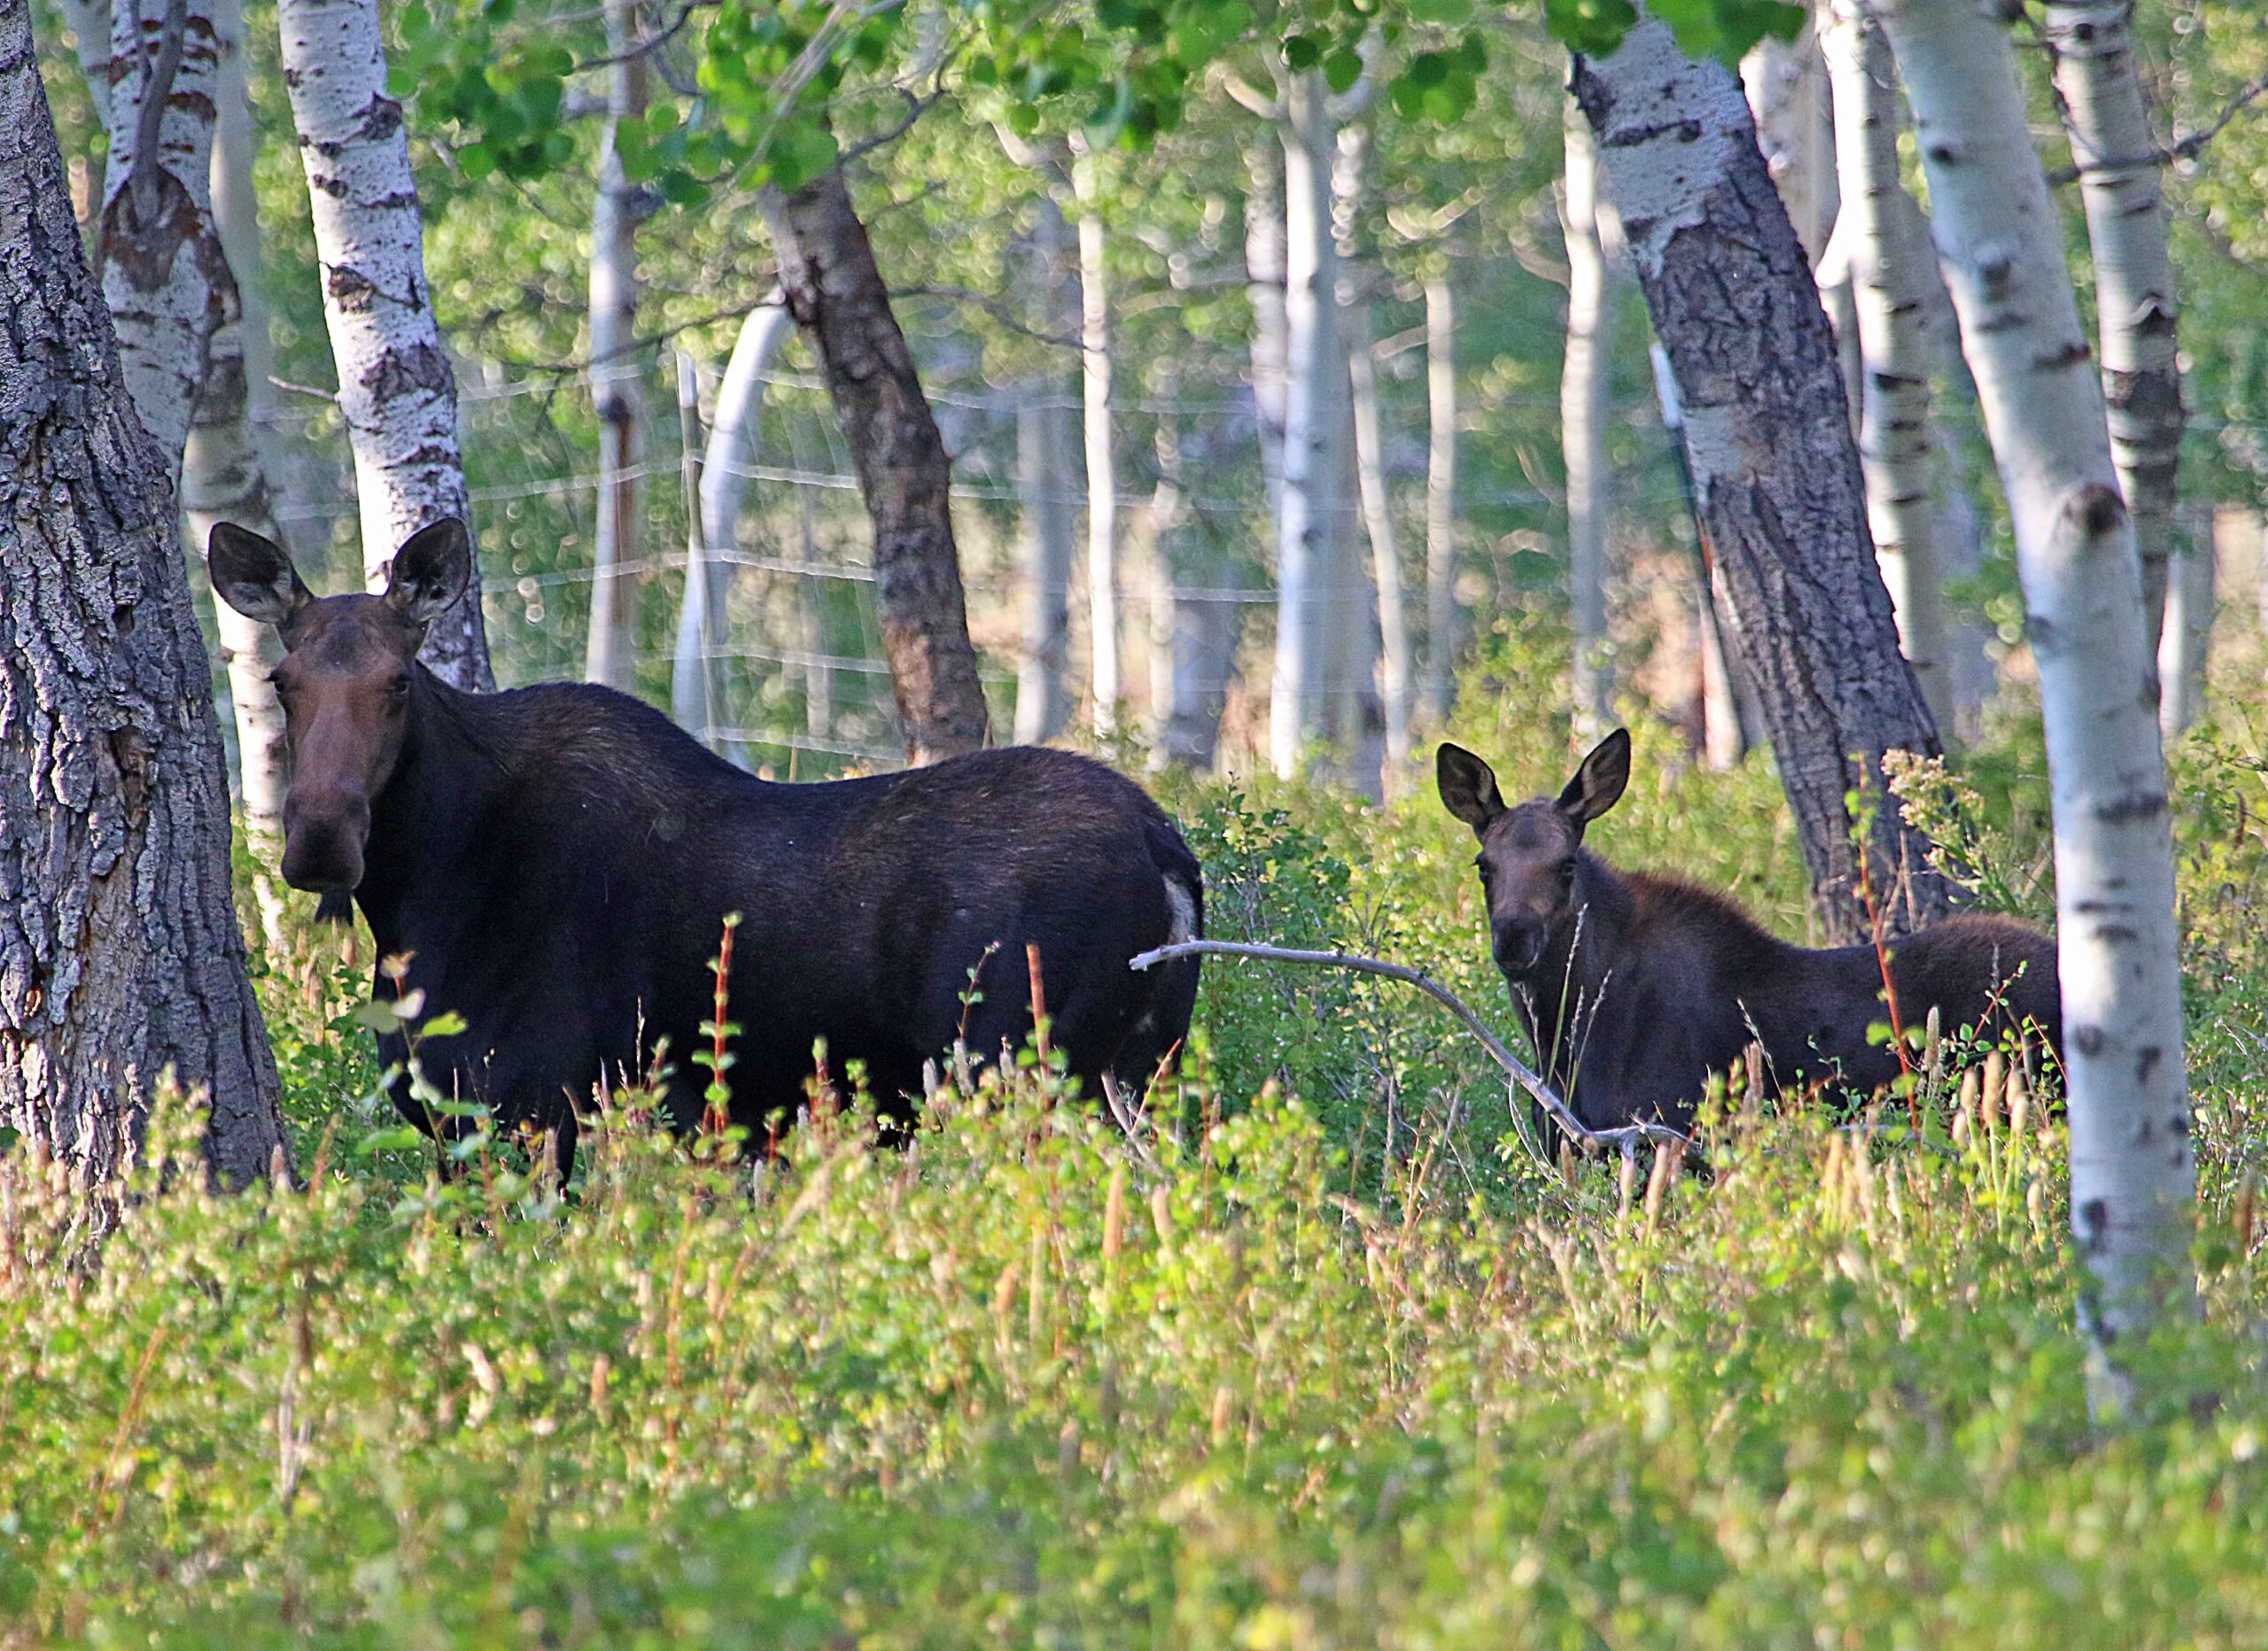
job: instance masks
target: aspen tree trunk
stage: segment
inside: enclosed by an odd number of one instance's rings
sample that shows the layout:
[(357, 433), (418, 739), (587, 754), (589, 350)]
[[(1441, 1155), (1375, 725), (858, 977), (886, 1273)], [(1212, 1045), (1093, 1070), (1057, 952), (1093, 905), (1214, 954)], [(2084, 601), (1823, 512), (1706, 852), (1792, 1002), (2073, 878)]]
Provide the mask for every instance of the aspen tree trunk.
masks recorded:
[(210, 211), (210, 176), (215, 105), (216, 37), (206, 1), (169, 0), (161, 7), (120, 6), (115, 10), (109, 99), (112, 130), (97, 254), (105, 302), (116, 319), (119, 358), (130, 396), (164, 462), (167, 489), (176, 488), (193, 409), (206, 376), (210, 340), (235, 297)]
[(875, 604), (910, 761), (920, 764), (986, 743), (988, 712), (969, 633), (950, 506), (950, 461), (839, 164), (795, 191), (766, 193), (781, 281), (791, 314), (814, 343), (873, 523)]
[(1019, 743), (1039, 744), (1060, 732), (1069, 717), (1064, 673), (1069, 635), (1068, 599), (1076, 536), (1072, 503), (1074, 486), (1068, 454), (1068, 435), (1062, 401), (1068, 390), (1058, 379), (1037, 379), (1023, 388), (1017, 412), (1018, 469), (1024, 593), (1023, 655), (1019, 675), (1014, 737)]
[[(257, 143), (244, 59), (244, 31), (239, 0), (214, 0), (217, 104), (211, 176), (212, 214), (229, 269), (236, 273), (236, 306), (225, 313), (210, 345), (208, 372), (197, 402), (184, 457), (183, 496), (194, 554), (201, 554), (214, 525), (225, 519), (284, 543), (276, 517), (284, 474), (273, 437), (274, 359), (264, 286), (254, 174)], [(281, 884), (268, 870), (280, 858), (283, 802), (289, 777), (283, 713), (268, 675), (283, 652), (273, 630), (217, 601), (214, 607), (237, 733), (240, 806), (255, 865), (253, 893), (270, 943), (284, 934), (285, 902)]]
[(2146, 689), (2152, 671), (2133, 527), (2117, 488), (2101, 384), (2091, 368), (2055, 212), (2025, 125), (2025, 107), (2006, 28), (1963, 0), (1882, 0), (1879, 9), (1907, 86), (1933, 211), (1933, 229), (2014, 520), (2029, 634), (2039, 676), (2054, 823), (2059, 957), (2071, 1143), (2071, 1207), (2078, 1244), (2094, 1281), (2081, 1306), (2101, 1358), (2099, 1402), (2121, 1399), (2120, 1342), (2190, 1297), (2186, 1256), (2194, 1176), (2183, 1045), (2171, 833), (2159, 730)]
[(1858, 0), (1837, 0), (1821, 43), (1833, 83), (1837, 160), (1841, 173), (1842, 223), (1864, 374), (1859, 438), (1875, 551), (1894, 607), (1903, 648), (1937, 726), (1949, 729), (1953, 717), (1943, 588), (1946, 572), (1936, 540), (1938, 518), (1932, 490), (1933, 448), (1924, 284), (1934, 254), (1919, 238), (1924, 227), (1907, 204), (1899, 174), (1895, 66), (1886, 40)]
[[(309, 192), (326, 321), (338, 379), (338, 400), (354, 453), (366, 582), (382, 589), (396, 548), (418, 529), (443, 518), (471, 519), (459, 443), (454, 376), (439, 337), (423, 258), (421, 216), (400, 105), (386, 94), (386, 66), (377, 0), (277, 0), (284, 69)], [(420, 656), (459, 689), (493, 687), (477, 577), (459, 604), (431, 626)]]
[(1699, 512), (1685, 441), (1682, 400), (1666, 353), (1657, 340), (1650, 345), (1650, 359), (1663, 427), (1669, 438), (1679, 479), (1682, 500), (1695, 531), (1696, 631), (1704, 760), (1713, 771), (1729, 771), (1744, 759), (1751, 744), (1749, 714), (1725, 645), (1719, 596), (1704, 523)]
[(58, 10), (74, 36), (75, 49), (95, 115), (107, 131), (110, 122), (111, 61), (113, 53), (113, 14), (109, 0), (60, 0)]
[(204, 648), (190, 608), (167, 459), (133, 412), (103, 294), (84, 257), (38, 67), (27, 3), (0, 6), (0, 375), (15, 409), (0, 438), (0, 1120), (92, 1182), (121, 1169), (139, 1139), (164, 1072), (210, 1097), (207, 1159), (232, 1182), (266, 1173), (284, 1149), (275, 1068), (251, 986), (230, 893), (228, 796)]
[(1317, 497), (1325, 512), (1324, 548), (1314, 579), (1317, 635), (1322, 639), (1320, 725), (1338, 768), (1363, 796), (1383, 801), (1386, 717), (1381, 692), (1382, 643), (1379, 599), (1362, 515), (1352, 378), (1347, 345), (1363, 253), (1357, 232), (1363, 188), (1362, 145), (1346, 142), (1368, 101), (1371, 83), (1365, 79), (1328, 105), (1335, 131), (1332, 147), (1331, 199), (1334, 312), (1340, 353), (1330, 364), (1330, 447), (1320, 474), (1329, 484)]
[(1445, 726), (1450, 710), (1458, 624), (1456, 600), (1456, 497), (1457, 397), (1455, 354), (1455, 300), (1447, 261), (1423, 283), (1427, 353), (1428, 444), (1426, 482), (1426, 589), (1427, 639), (1424, 699), (1433, 727)]
[(1114, 368), (1110, 334), (1106, 232), (1098, 203), (1097, 161), (1075, 133), (1072, 178), (1079, 209), (1077, 234), (1080, 274), (1083, 438), (1086, 478), (1091, 693), (1095, 733), (1107, 737), (1115, 731), (1122, 688), (1120, 655), (1118, 488), (1111, 403)]
[(616, 143), (621, 123), (643, 119), (647, 97), (647, 61), (635, 49), (641, 34), (637, 0), (606, 0), (603, 8), (609, 66), (607, 112), (600, 142), (598, 181), (594, 204), (589, 288), (589, 387), (600, 431), (594, 564), (585, 670), (586, 680), (634, 692), (638, 595), (643, 581), (639, 570), (640, 491), (638, 476), (644, 406), (641, 354), (636, 343), (639, 300), (635, 235), (645, 213), (645, 191), (627, 178)]
[(756, 453), (767, 376), (794, 324), (776, 288), (744, 320), (715, 398), (714, 412), (700, 462), (693, 549), (677, 628), (672, 674), (672, 709), (676, 721), (714, 743), (723, 709), (715, 690), (718, 662), (728, 638), (729, 603), (738, 549), (738, 522), (750, 464)]
[(2044, 6), (2042, 31), (2081, 189), (2095, 276), (2100, 351), (2114, 463), (2138, 541), (2146, 619), (2153, 639), (2159, 635), (2174, 534), (2172, 519), (2185, 419), (2178, 347), (2178, 308), (2158, 154), (2132, 53), (2133, 0), (2052, 0)]
[(1272, 136), (1254, 144), (1247, 153), (1247, 190), (1245, 200), (1245, 258), (1248, 298), (1253, 313), (1250, 369), (1263, 476), (1271, 522), (1280, 510), (1284, 437), (1289, 354), (1285, 252), (1285, 159), (1280, 143)]
[(1285, 160), (1286, 370), (1280, 496), (1277, 515), (1277, 634), (1270, 688), (1270, 754), (1278, 777), (1296, 776), (1303, 748), (1315, 730), (1321, 650), (1313, 631), (1316, 574), (1329, 567), (1331, 481), (1327, 462), (1333, 438), (1333, 375), (1344, 369), (1337, 328), (1335, 252), (1331, 236), (1331, 167), (1335, 143), (1321, 76), (1311, 72), (1292, 76), (1279, 127)]
[(2160, 723), (2163, 736), (2170, 741), (2203, 716), (2210, 639), (2217, 601), (2214, 515), (2210, 505), (2192, 510), (2186, 504), (2179, 513), (2189, 518), (2186, 542), (2171, 570), (2157, 666), (2161, 683)]
[(1149, 508), (1152, 538), (1165, 601), (1152, 619), (1153, 670), (1166, 685), (1153, 735), (1159, 757), (1201, 771), (1214, 764), (1217, 750), (1220, 715), (1234, 653), (1236, 608), (1210, 589), (1192, 593), (1185, 582), (1200, 562), (1200, 530), (1184, 495), (1184, 455), (1178, 415), (1170, 409), (1181, 388), (1177, 365), (1169, 354), (1154, 363), (1151, 393), (1162, 407), (1156, 424), (1154, 452), (1159, 475)]
[[(1382, 720), (1383, 748), (1377, 779), (1383, 797), (1391, 802), (1402, 793), (1410, 771), (1412, 670), (1400, 561), (1387, 480), (1374, 355), (1375, 330), (1371, 296), (1375, 253), (1362, 232), (1370, 136), (1366, 122), (1350, 122), (1339, 135), (1338, 217), (1340, 221), (1341, 306), (1348, 368), (1350, 428), (1360, 511), (1369, 546), (1379, 649), (1378, 692)], [(1366, 624), (1372, 616), (1355, 612), (1352, 622)]]
[(1565, 163), (1560, 213), (1569, 275), (1569, 300), (1560, 393), (1563, 454), (1567, 492), (1570, 606), (1574, 678), (1573, 702), (1579, 740), (1595, 741), (1612, 725), (1614, 689), (1606, 601), (1607, 477), (1605, 426), (1614, 297), (1611, 274), (1598, 228), (1599, 178), (1597, 148), (1588, 121), (1571, 97), (1565, 105)]
[(1740, 74), (1757, 131), (1758, 144), (1809, 262), (1817, 267), (1837, 225), (1845, 190), (1838, 167), (1838, 141), (1832, 108), (1829, 65), (1823, 58), (1823, 40), (1815, 21), (1807, 18), (1793, 40), (1763, 40), (1742, 60)]
[[(1738, 81), (1720, 65), (1686, 58), (1661, 22), (1642, 19), (1611, 58), (1577, 59), (1574, 90), (1595, 131), (1654, 324), (1683, 396), (1686, 452), (1734, 648), (1757, 695), (1794, 813), (1823, 928), (1837, 940), (1854, 939), (1872, 926), (1859, 892), (1847, 795), (1864, 787), (1883, 795), (1880, 757), (1889, 748), (1934, 754), (1939, 747), (1926, 706), (1897, 645), (1894, 618), (1868, 537), (1862, 479), (1835, 348), (1801, 245), (1767, 174)], [(1891, 933), (1924, 924), (1948, 909), (1952, 891), (1929, 867), (1926, 839), (1887, 805), (1874, 812), (1872, 884)]]

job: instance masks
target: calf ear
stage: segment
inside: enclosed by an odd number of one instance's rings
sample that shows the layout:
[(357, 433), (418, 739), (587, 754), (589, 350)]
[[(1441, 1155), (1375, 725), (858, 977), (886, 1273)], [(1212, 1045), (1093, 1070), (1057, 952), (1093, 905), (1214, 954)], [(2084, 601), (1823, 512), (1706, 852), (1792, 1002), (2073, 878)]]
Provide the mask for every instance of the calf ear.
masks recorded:
[(1505, 810), (1495, 778), (1489, 765), (1477, 755), (1452, 743), (1444, 742), (1437, 752), (1437, 786), (1442, 802), (1453, 816), (1472, 826), (1478, 834)]
[(418, 530), (400, 547), (392, 560), (384, 599), (388, 605), (418, 625), (428, 625), (459, 601), (470, 581), (472, 562), (470, 537), (461, 520), (447, 518)]
[(297, 573), (287, 552), (273, 540), (234, 523), (223, 522), (214, 525), (208, 540), (208, 570), (214, 593), (233, 609), (253, 620), (282, 628), (314, 598)]
[(1586, 757), (1557, 801), (1557, 809), (1580, 827), (1606, 813), (1624, 794), (1630, 774), (1631, 742), (1627, 729), (1618, 729), (1604, 738)]

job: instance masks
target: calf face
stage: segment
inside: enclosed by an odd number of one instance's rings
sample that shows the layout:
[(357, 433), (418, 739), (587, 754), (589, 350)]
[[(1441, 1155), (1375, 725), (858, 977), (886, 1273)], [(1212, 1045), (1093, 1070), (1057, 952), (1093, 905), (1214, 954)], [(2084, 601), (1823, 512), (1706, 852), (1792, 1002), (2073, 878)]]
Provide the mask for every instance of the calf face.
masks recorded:
[(293, 773), (284, 810), (283, 876), (294, 888), (328, 894), (349, 894), (361, 883), (373, 801), (400, 760), (418, 681), (416, 654), (430, 623), (460, 597), (470, 576), (470, 546), (462, 523), (449, 519), (418, 531), (396, 554), (385, 594), (315, 598), (282, 547), (261, 536), (226, 523), (213, 530), (208, 555), (214, 589), (235, 610), (277, 628), (287, 652), (271, 677), (283, 708)]
[(1480, 874), (1490, 926), (1493, 957), (1507, 977), (1517, 983), (1532, 976), (1575, 919), (1580, 905), (1581, 847), (1587, 825), (1614, 806), (1629, 777), (1630, 743), (1627, 731), (1616, 730), (1589, 753), (1557, 799), (1538, 798), (1512, 808), (1504, 806), (1491, 767), (1475, 754), (1445, 742), (1436, 756), (1439, 793), (1449, 811), (1472, 826), (1482, 845), (1474, 863)]

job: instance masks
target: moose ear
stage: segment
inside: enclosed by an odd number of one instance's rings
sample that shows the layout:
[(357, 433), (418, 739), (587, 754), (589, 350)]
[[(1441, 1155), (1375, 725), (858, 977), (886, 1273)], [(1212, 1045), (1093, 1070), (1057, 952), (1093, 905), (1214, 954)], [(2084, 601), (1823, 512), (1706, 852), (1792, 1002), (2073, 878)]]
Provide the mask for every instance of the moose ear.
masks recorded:
[(472, 563), (470, 539), (462, 520), (447, 518), (418, 530), (400, 547), (392, 560), (384, 600), (390, 607), (420, 626), (428, 625), (459, 601), (470, 580)]
[(236, 524), (224, 522), (214, 525), (208, 540), (208, 569), (214, 593), (233, 609), (253, 620), (280, 628), (288, 624), (314, 598), (297, 573), (287, 551), (269, 539)]
[(1580, 828), (1608, 811), (1624, 793), (1630, 773), (1631, 743), (1627, 729), (1617, 729), (1603, 740), (1586, 757), (1557, 801), (1557, 809)]
[(1477, 755), (1452, 743), (1444, 742), (1437, 752), (1437, 786), (1442, 802), (1451, 814), (1481, 833), (1505, 810), (1496, 780), (1489, 765)]

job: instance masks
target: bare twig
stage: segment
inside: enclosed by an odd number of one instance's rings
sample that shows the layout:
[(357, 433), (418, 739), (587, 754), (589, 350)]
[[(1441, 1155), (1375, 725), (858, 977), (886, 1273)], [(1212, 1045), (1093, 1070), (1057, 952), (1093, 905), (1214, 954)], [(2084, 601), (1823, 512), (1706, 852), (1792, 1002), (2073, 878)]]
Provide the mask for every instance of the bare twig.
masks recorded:
[(1339, 968), (1397, 980), (1418, 988), (1451, 1012), (1517, 1085), (1539, 1104), (1564, 1132), (1595, 1150), (1612, 1146), (1628, 1152), (1640, 1142), (1664, 1143), (1698, 1154), (1689, 1136), (1659, 1122), (1640, 1122), (1602, 1130), (1588, 1128), (1546, 1083), (1518, 1059), (1472, 1008), (1420, 970), (1353, 953), (1296, 950), (1240, 942), (1200, 940), (1162, 947), (1134, 956), (1128, 966), (1139, 971), (1186, 956), (1223, 955)]
[(2185, 136), (2168, 146), (2138, 155), (2095, 159), (2049, 173), (2047, 181), (2053, 186), (2063, 186), (2078, 182), (2084, 174), (2134, 169), (2194, 158), (2231, 124), (2236, 116), (2268, 92), (2268, 75), (2256, 79), (2233, 97), (2210, 125)]

